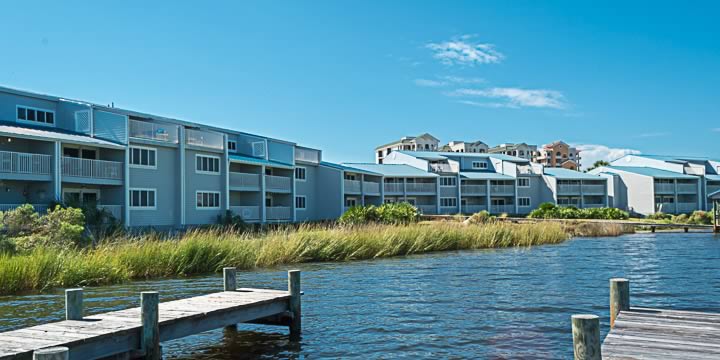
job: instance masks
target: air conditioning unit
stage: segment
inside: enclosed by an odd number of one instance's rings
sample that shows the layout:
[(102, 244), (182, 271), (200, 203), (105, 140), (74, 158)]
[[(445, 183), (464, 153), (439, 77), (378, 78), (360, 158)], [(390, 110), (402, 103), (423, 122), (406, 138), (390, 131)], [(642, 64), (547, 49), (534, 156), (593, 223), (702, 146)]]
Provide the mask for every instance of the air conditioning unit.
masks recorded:
[(90, 110), (83, 110), (74, 112), (75, 120), (75, 131), (77, 132), (90, 134), (92, 130), (92, 124)]

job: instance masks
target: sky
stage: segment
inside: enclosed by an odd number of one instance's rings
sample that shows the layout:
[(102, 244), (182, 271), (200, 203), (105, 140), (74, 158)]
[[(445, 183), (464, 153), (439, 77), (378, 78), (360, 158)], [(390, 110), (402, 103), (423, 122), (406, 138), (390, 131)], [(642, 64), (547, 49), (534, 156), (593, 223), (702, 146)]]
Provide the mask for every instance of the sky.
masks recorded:
[(204, 2), (165, 1), (143, 2), (13, 1), (4, 4), (3, 30), (0, 34), (0, 85), (104, 104), (275, 137), (322, 149), (326, 161), (373, 162), (375, 147), (402, 137), (429, 132), (444, 142), (481, 140), (491, 146), (505, 142), (523, 142), (540, 145), (560, 139), (583, 149), (583, 164), (631, 153), (690, 155), (720, 158), (720, 23), (716, 19), (720, 2), (609, 1), (605, 2), (555, 1), (248, 1)]

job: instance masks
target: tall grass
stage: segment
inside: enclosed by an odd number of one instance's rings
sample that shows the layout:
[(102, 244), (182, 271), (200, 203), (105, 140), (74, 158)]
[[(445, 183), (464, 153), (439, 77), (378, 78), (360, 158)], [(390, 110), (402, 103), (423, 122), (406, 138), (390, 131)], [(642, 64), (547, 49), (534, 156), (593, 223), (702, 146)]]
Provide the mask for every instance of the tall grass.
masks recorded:
[(298, 229), (284, 229), (258, 234), (240, 234), (228, 231), (206, 230), (194, 230), (176, 238), (163, 239), (152, 235), (119, 239), (104, 242), (93, 250), (70, 250), (62, 251), (38, 250), (25, 254), (0, 256), (0, 294), (12, 294), (28, 291), (40, 291), (50, 288), (121, 283), (127, 280), (183, 276), (217, 272), (227, 265), (245, 269), (309, 262), (358, 260), (414, 254), (437, 251), (527, 246), (565, 242), (569, 235), (560, 224), (549, 223), (537, 224), (489, 224), (478, 226), (449, 223), (400, 225), (370, 225), (350, 227), (319, 227), (305, 226)]

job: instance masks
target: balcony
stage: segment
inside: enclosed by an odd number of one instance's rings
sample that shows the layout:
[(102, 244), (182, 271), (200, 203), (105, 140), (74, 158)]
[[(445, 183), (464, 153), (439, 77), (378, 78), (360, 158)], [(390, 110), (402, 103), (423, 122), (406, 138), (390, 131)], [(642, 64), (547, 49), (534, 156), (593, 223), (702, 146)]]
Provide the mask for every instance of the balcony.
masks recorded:
[(178, 138), (179, 126), (175, 125), (154, 123), (135, 120), (129, 120), (129, 137), (150, 140), (178, 144)]
[(678, 183), (677, 186), (677, 191), (678, 193), (687, 194), (694, 194), (698, 192), (698, 185), (695, 183)]
[(582, 187), (582, 191), (584, 195), (605, 195), (606, 185), (600, 184), (583, 184)]
[(434, 205), (416, 205), (416, 207), (419, 211), (421, 213), (427, 215), (436, 214), (437, 212), (437, 207)]
[(406, 189), (407, 193), (411, 193), (436, 194), (436, 184), (432, 183), (406, 183)]
[(513, 195), (515, 190), (513, 185), (505, 184), (507, 185), (503, 185), (497, 184), (499, 185), (491, 185), (490, 189), (491, 193), (495, 195), (498, 194)]
[(558, 184), (558, 186), (557, 190), (558, 194), (580, 194), (580, 185), (578, 184)]
[(344, 182), (344, 189), (345, 193), (353, 193), (357, 194), (361, 193), (361, 182), (357, 180), (351, 180), (345, 179)]
[(386, 195), (389, 194), (402, 194), (403, 192), (404, 187), (403, 183), (385, 183), (384, 186), (384, 191)]
[(487, 206), (483, 205), (465, 205), (463, 206), (462, 207), (462, 212), (466, 214), (473, 214), (477, 213), (481, 211), (485, 211), (487, 210)]
[(674, 193), (675, 191), (675, 184), (673, 183), (655, 183), (654, 186), (654, 192), (657, 193)]
[[(16, 209), (16, 208), (21, 206), (25, 204), (0, 204), (0, 212), (4, 212)], [(47, 213), (48, 208), (48, 204), (31, 204), (34, 208), (37, 213), (43, 214)]]
[(7, 174), (30, 175), (40, 175), (48, 177), (52, 174), (52, 162), (53, 157), (49, 155), (26, 153), (0, 151), (0, 173)]
[(432, 164), (431, 162), (430, 166), (430, 170), (433, 172), (440, 173), (449, 173), (456, 172), (453, 167), (449, 164)]
[(234, 214), (239, 216), (245, 221), (257, 221), (261, 220), (260, 210), (260, 206), (231, 206), (230, 209)]
[(364, 183), (363, 181), (363, 192), (366, 194), (375, 195), (379, 195), (380, 193), (380, 183), (376, 182), (365, 181)]
[(695, 203), (677, 203), (676, 205), (676, 209), (677, 213), (690, 213), (699, 209), (697, 204)]
[(212, 132), (190, 129), (186, 129), (186, 143), (190, 145), (214, 149), (219, 150), (224, 150), (224, 136), (221, 134)]
[(266, 207), (266, 219), (269, 221), (287, 221), (292, 220), (292, 207), (287, 207), (276, 206), (272, 207)]
[(515, 206), (513, 205), (491, 205), (490, 209), (490, 213), (496, 214), (507, 213), (511, 214), (515, 212)]
[(320, 152), (319, 150), (300, 148), (295, 148), (295, 161), (301, 161), (313, 163), (320, 163)]
[(68, 177), (81, 179), (102, 180), (108, 180), (121, 182), (123, 178), (123, 163), (112, 161), (86, 159), (70, 157), (62, 157), (62, 175)]
[(261, 179), (259, 174), (245, 173), (234, 172), (230, 172), (230, 187), (232, 188), (246, 190), (259, 191)]
[(464, 195), (486, 195), (487, 187), (486, 185), (462, 185), (461, 188), (461, 194)]
[(291, 178), (287, 177), (269, 175), (265, 175), (266, 191), (271, 192), (278, 192), (287, 193), (291, 192)]

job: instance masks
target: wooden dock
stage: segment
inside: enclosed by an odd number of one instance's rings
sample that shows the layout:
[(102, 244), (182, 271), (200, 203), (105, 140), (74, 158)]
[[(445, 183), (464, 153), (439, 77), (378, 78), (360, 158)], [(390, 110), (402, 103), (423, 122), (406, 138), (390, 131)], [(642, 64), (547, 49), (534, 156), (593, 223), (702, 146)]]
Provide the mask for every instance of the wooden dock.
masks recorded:
[(300, 271), (289, 271), (288, 291), (262, 289), (236, 288), (235, 268), (225, 268), (224, 273), (225, 291), (191, 298), (161, 303), (157, 292), (143, 292), (141, 298), (141, 307), (87, 316), (83, 316), (81, 289), (66, 290), (66, 320), (7, 332), (0, 333), (0, 359), (98, 359), (102, 358), (125, 359), (136, 358), (161, 359), (160, 342), (176, 339), (214, 329), (229, 327), (248, 322), (274, 325), (289, 326), (291, 337), (298, 338), (301, 328), (300, 289)]
[(611, 329), (601, 346), (599, 336), (599, 317), (592, 315), (574, 315), (572, 319), (575, 359), (593, 360), (606, 359), (668, 359), (697, 360), (720, 359), (720, 314), (686, 311), (630, 307), (629, 281), (625, 279), (610, 279), (610, 317)]

